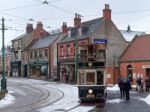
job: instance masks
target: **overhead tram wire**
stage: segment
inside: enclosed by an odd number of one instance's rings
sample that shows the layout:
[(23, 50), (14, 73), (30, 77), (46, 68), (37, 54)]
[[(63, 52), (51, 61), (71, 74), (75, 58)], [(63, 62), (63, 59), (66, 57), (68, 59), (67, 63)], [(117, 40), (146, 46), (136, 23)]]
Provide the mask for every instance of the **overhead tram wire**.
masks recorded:
[(34, 5), (29, 5), (23, 6), (12, 8), (1, 10), (0, 11), (1, 12), (7, 11), (10, 10), (14, 10), (18, 9), (31, 7), (40, 5), (42, 4), (32, 4)]
[(76, 14), (67, 10), (54, 5), (50, 4), (52, 2), (49, 2), (45, 0), (46, 1), (35, 0), (34, 1), (43, 3), (44, 4), (48, 5), (55, 8), (65, 12), (69, 14), (73, 15)]

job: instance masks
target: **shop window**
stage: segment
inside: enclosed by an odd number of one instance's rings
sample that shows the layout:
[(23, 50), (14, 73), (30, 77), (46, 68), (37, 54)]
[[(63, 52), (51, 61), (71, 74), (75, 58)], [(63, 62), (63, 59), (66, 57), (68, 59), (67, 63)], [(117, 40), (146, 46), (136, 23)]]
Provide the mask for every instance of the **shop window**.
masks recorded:
[(82, 72), (79, 72), (79, 84), (81, 85), (85, 85), (86, 84), (85, 79), (84, 72), (80, 73)]

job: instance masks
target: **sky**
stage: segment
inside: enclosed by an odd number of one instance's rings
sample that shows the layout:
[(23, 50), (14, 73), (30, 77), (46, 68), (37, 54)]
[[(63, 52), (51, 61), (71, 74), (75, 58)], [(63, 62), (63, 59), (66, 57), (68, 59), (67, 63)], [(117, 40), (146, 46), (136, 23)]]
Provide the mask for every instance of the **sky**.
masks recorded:
[[(75, 12), (76, 13), (78, 13), (82, 15), (82, 21), (85, 21), (100, 17), (102, 17), (102, 11), (104, 8), (104, 4), (109, 4), (112, 11), (112, 19), (115, 24), (118, 28), (119, 29), (123, 30), (127, 29), (127, 26), (130, 25), (132, 31), (144, 31), (149, 34), (150, 30), (150, 7), (149, 9), (150, 0), (47, 0), (48, 4), (43, 4), (41, 3), (45, 0), (0, 0), (0, 20), (3, 16), (5, 19), (5, 26), (7, 30), (5, 30), (5, 45), (9, 45), (11, 44), (11, 40), (24, 33), (25, 33), (26, 24), (28, 23), (32, 23), (34, 27), (35, 28), (38, 21), (42, 21), (44, 28), (48, 31), (49, 31), (60, 28), (61, 27), (63, 22), (67, 22), (68, 27), (69, 26), (73, 26), (73, 21)], [(2, 42), (1, 29), (0, 31), (0, 48)], [(1, 26), (1, 20), (0, 22), (0, 28)]]

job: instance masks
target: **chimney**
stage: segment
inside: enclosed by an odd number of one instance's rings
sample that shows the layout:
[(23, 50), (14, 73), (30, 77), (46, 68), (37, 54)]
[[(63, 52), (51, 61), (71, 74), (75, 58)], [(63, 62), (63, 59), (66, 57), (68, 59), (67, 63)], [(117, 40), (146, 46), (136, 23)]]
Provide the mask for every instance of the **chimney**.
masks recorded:
[(66, 22), (63, 22), (62, 28), (62, 32), (63, 34), (67, 34), (68, 32), (68, 28)]
[(127, 31), (128, 32), (132, 31), (131, 30), (130, 26), (128, 24)]
[(105, 9), (103, 9), (103, 16), (105, 20), (111, 20), (111, 9), (109, 9), (109, 4), (105, 4)]
[(26, 29), (26, 33), (29, 33), (33, 31), (33, 25), (28, 23), (27, 24)]
[(42, 30), (43, 29), (43, 25), (42, 22), (38, 22), (37, 25), (36, 29)]
[(80, 19), (81, 15), (77, 14), (78, 13), (75, 13), (74, 24), (75, 27), (79, 28), (81, 25), (81, 17)]

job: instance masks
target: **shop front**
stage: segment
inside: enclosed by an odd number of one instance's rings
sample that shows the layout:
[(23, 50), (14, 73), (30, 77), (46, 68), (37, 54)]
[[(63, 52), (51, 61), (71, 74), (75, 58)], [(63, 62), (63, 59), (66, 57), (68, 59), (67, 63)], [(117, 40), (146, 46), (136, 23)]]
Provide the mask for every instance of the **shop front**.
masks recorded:
[(48, 78), (48, 62), (46, 61), (37, 61), (33, 62), (29, 62), (29, 65), (30, 73), (29, 77), (36, 77), (34, 78), (38, 77), (42, 77), (42, 76), (46, 78)]
[(11, 69), (10, 76), (16, 77), (20, 77), (21, 75), (21, 61), (15, 61), (11, 62)]

